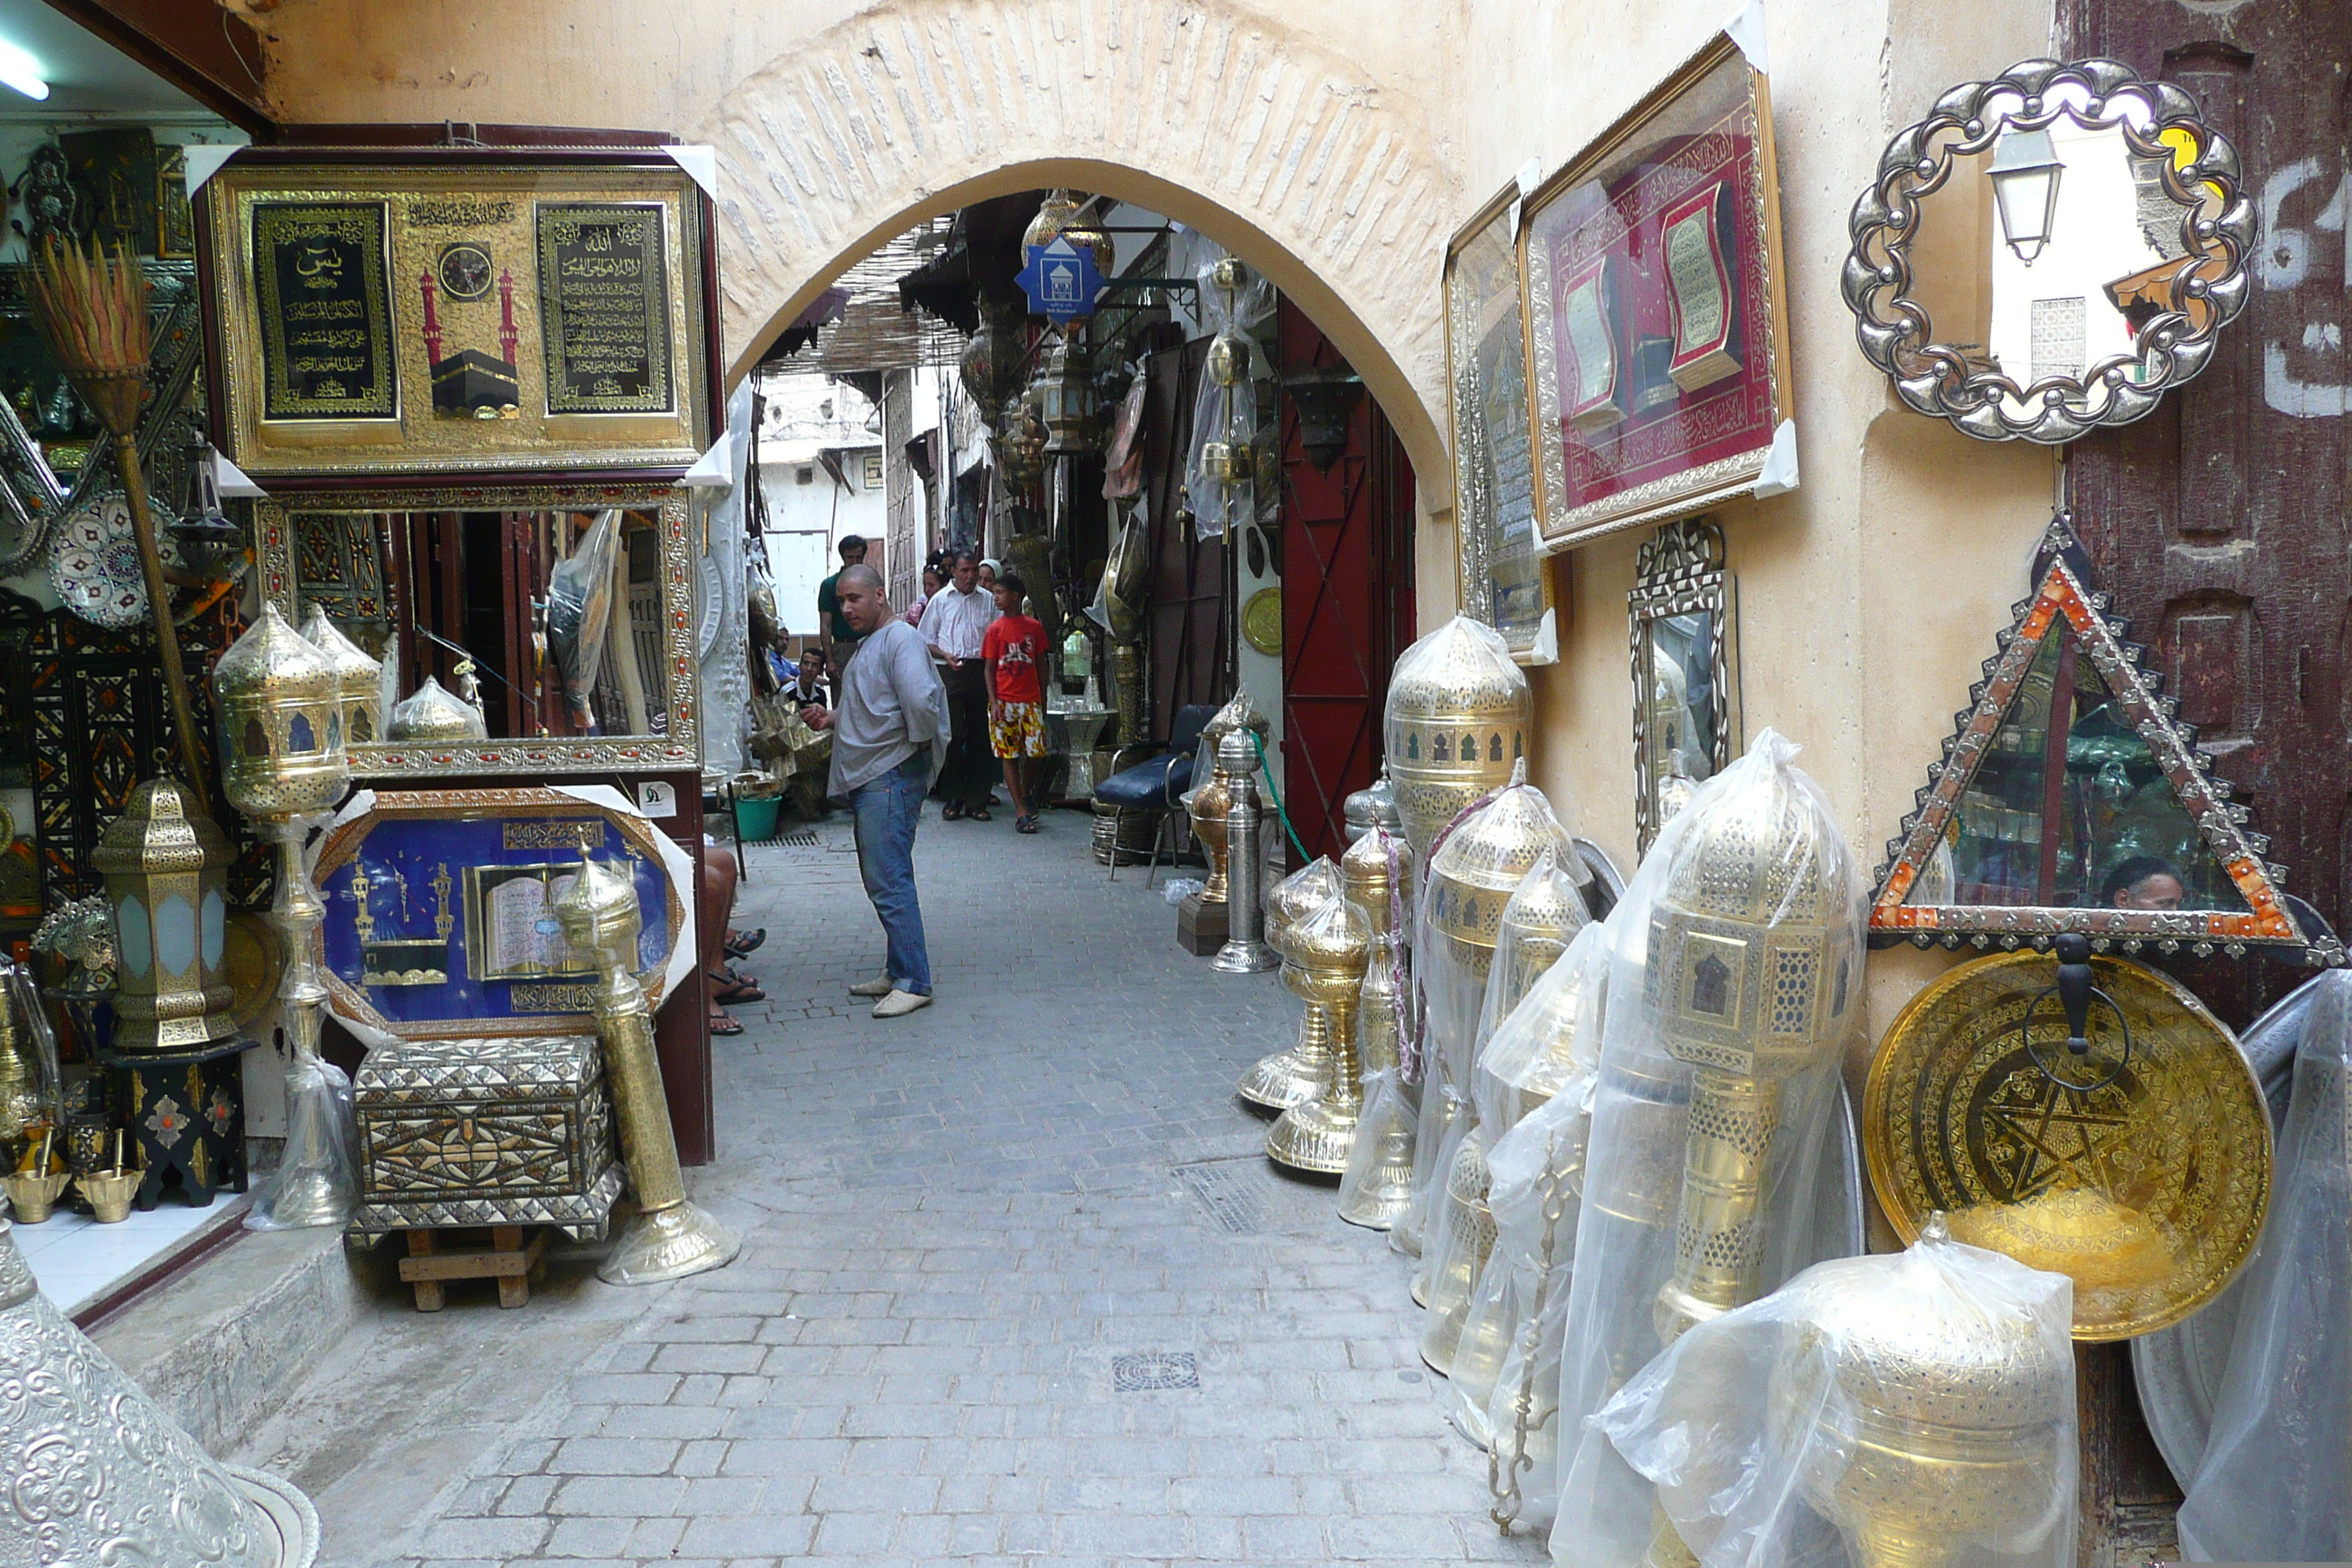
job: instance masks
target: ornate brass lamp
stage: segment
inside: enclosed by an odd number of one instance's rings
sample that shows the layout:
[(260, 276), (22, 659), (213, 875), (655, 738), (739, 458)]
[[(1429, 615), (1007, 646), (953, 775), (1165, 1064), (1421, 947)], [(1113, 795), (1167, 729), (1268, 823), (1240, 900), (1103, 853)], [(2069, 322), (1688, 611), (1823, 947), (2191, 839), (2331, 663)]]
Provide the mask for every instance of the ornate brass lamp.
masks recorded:
[(383, 667), (338, 628), (322, 605), (314, 603), (310, 616), (302, 627), (302, 636), (324, 655), (334, 670), (337, 680), (341, 739), (347, 746), (379, 742), (377, 710), (382, 699)]
[(1218, 769), (1227, 794), (1229, 938), (1212, 960), (1213, 968), (1226, 973), (1255, 973), (1278, 967), (1279, 955), (1264, 941), (1264, 906), (1262, 895), (1265, 862), (1260, 837), (1262, 820), (1255, 783), (1258, 763), (1255, 750), (1246, 734), (1237, 731), (1223, 738), (1218, 752)]
[(1417, 855), (1425, 855), (1437, 834), (1479, 795), (1504, 784), (1524, 753), (1529, 700), (1528, 682), (1497, 633), (1479, 623), (1458, 616), (1414, 644), (1398, 660), (1386, 701), (1384, 750), (1396, 810)]
[(387, 741), (427, 745), (455, 743), (488, 738), (487, 723), (480, 709), (451, 693), (433, 677), (426, 676), (415, 692), (394, 707), (384, 737)]
[(1343, 802), (1344, 836), (1351, 845), (1360, 840), (1373, 827), (1378, 826), (1393, 833), (1402, 833), (1402, 822), (1395, 805), (1394, 789), (1383, 764), (1382, 770), (1374, 782), (1364, 789), (1350, 793)]
[[(1320, 1027), (1309, 1029), (1322, 1005), (1308, 998), (1308, 1017), (1302, 1018), (1299, 1039), (1293, 1047), (1261, 1058), (1238, 1082), (1235, 1092), (1250, 1103), (1278, 1111), (1301, 1103), (1329, 1086), (1333, 1068), (1328, 1016), (1320, 1020)], [(1341, 897), (1340, 879), (1328, 858), (1319, 858), (1282, 881), (1267, 898), (1265, 916), (1267, 944), (1277, 955), (1283, 954), (1292, 928), (1325, 904)]]
[[(1952, 1291), (1920, 1291), (1893, 1269), (1856, 1270), (1831, 1289), (1810, 1291), (1811, 1320), (1788, 1332), (1769, 1385), (1768, 1413), (1785, 1447), (1805, 1438), (1799, 1480), (1807, 1501), (1841, 1530), (1859, 1568), (1930, 1568), (1984, 1549), (2014, 1550), (2014, 1539), (2049, 1520), (2057, 1490), (2071, 1507), (2074, 1409), (2076, 1372), (2065, 1346), (2030, 1312), (1990, 1310)], [(1922, 1233), (1921, 1245), (1950, 1245), (1939, 1214)]]
[(1293, 993), (1320, 1010), (1330, 1039), (1331, 1069), (1328, 1087), (1283, 1112), (1269, 1131), (1265, 1152), (1278, 1164), (1333, 1175), (1346, 1170), (1362, 1103), (1360, 1068), (1357, 1047), (1357, 1012), (1371, 944), (1371, 924), (1361, 910), (1343, 897), (1334, 897), (1288, 928), (1285, 940), (1283, 978)]
[(234, 856), (223, 833), (202, 811), (194, 791), (173, 779), (156, 778), (137, 785), (122, 815), (107, 826), (90, 859), (104, 882), (115, 925), (114, 1049), (166, 1052), (200, 1047), (231, 1033), (231, 986), (223, 967), (226, 940), (226, 868)]
[[(1510, 765), (1509, 785), (1447, 837), (1430, 861), (1425, 921), (1443, 951), (1424, 957), (1424, 962), (1448, 962), (1467, 984), (1454, 987), (1464, 994), (1447, 1006), (1433, 996), (1433, 1023), (1437, 1026), (1444, 1081), (1466, 1093), (1478, 1008), (1492, 965), (1500, 937), (1504, 910), (1527, 876), (1549, 850), (1557, 865), (1580, 864), (1570, 841), (1540, 790), (1528, 784), (1523, 759)], [(1554, 931), (1557, 945), (1546, 949), (1555, 958), (1583, 919), (1562, 910), (1558, 918), (1575, 921)]]
[(1706, 805), (1650, 917), (1647, 969), (1667, 1054), (1693, 1068), (1675, 1277), (1659, 1292), (1655, 1320), (1661, 1340), (1670, 1344), (1685, 1328), (1755, 1298), (1765, 1243), (1759, 1218), (1763, 1183), (1788, 1082), (1834, 1059), (1858, 987), (1858, 953), (1847, 946), (1838, 846), (1822, 834), (1786, 769), (1772, 769), (1748, 788), (1724, 792)]
[(600, 1279), (621, 1285), (658, 1283), (724, 1267), (739, 1254), (740, 1238), (687, 1197), (655, 1043), (653, 1016), (635, 972), (642, 920), (636, 891), (625, 860), (598, 861), (583, 851), (581, 873), (553, 907), (567, 941), (574, 950), (593, 956), (600, 975), (594, 1005), (623, 1149), (639, 1208), (598, 1270)]
[(336, 666), (265, 600), (260, 616), (216, 663), (212, 679), (223, 740), (225, 792), (235, 807), (265, 828), (279, 850), (272, 916), (287, 958), (278, 993), (291, 1058), (288, 1067), (289, 1125), (286, 1158), (266, 1203), (269, 1220), (278, 1226), (342, 1226), (356, 1200), (353, 1121), (347, 1079), (317, 1054), (322, 1007), (328, 997), (314, 944), (326, 911), (307, 868), (302, 848), (311, 829), (342, 795), (349, 780)]
[[(1211, 869), (1201, 898), (1205, 904), (1225, 903), (1228, 896), (1225, 817), (1230, 795), (1214, 764), (1217, 751), (1225, 734), (1245, 730), (1258, 736), (1261, 743), (1271, 729), (1267, 720), (1259, 712), (1244, 689), (1223, 705), (1204, 727), (1194, 766), (1194, 777), (1202, 782), (1183, 797), (1195, 834), (1207, 851)], [(1276, 922), (1270, 897), (1267, 918), (1269, 941)]]

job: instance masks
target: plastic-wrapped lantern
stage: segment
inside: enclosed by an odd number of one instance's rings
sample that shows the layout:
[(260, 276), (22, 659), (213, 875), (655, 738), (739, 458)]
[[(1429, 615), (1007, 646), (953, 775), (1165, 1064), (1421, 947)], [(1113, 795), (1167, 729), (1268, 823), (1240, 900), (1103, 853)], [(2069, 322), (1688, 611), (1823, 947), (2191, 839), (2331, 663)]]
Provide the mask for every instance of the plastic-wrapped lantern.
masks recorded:
[(335, 626), (323, 605), (315, 603), (300, 634), (327, 658), (337, 677), (342, 740), (347, 746), (376, 742), (383, 738), (377, 733), (377, 710), (382, 699), (383, 667)]
[(123, 814), (106, 828), (90, 859), (104, 880), (118, 944), (112, 1047), (121, 1051), (173, 1051), (194, 1048), (230, 1033), (231, 988), (224, 968), (226, 921), (226, 873), (233, 853), (222, 831), (199, 809), (195, 794), (173, 778), (157, 778), (137, 785)]
[(250, 818), (281, 820), (324, 812), (341, 796), (349, 779), (338, 671), (329, 657), (299, 633), (272, 605), (265, 604), (259, 618), (220, 658), (212, 676), (222, 739), (225, 791), (231, 804)]

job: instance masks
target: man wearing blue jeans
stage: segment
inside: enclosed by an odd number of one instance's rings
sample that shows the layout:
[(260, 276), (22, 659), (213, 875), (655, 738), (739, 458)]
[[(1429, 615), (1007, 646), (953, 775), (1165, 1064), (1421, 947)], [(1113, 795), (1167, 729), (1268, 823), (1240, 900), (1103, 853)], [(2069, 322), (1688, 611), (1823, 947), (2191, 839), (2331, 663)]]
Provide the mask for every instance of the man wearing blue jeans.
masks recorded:
[(861, 563), (845, 566), (835, 583), (839, 611), (860, 636), (841, 679), (837, 705), (832, 711), (813, 706), (803, 709), (803, 721), (835, 735), (828, 795), (851, 798), (861, 876), (886, 934), (886, 973), (849, 987), (851, 995), (877, 998), (873, 1017), (899, 1017), (930, 1004), (932, 983), (910, 855), (930, 774), (950, 737), (947, 695), (921, 637), (891, 610), (879, 573)]

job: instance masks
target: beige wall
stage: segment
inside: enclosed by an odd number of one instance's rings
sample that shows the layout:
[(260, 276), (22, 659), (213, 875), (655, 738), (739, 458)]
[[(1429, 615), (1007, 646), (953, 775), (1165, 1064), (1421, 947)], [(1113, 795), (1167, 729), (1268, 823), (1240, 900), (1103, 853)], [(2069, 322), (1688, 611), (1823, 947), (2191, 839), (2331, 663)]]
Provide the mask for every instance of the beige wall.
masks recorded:
[[(1196, 225), (1265, 268), (1341, 344), (1399, 426), (1423, 480), (1419, 602), (1424, 626), (1450, 614), (1455, 597), (1442, 437), (1439, 274), (1444, 238), (1531, 157), (1548, 172), (1611, 122), (1723, 22), (1730, 0), (1645, 0), (1602, 6), (1532, 0), (886, 0), (882, 3), (601, 0), (289, 0), (271, 16), (271, 92), (289, 119), (606, 124), (675, 131), (720, 148), (728, 354), (739, 367), (847, 261), (915, 216), (1055, 178), (1129, 196)], [(1895, 406), (1857, 349), (1837, 284), (1849, 211), (1888, 138), (1951, 85), (2048, 50), (2051, 0), (1988, 0), (1962, 8), (1915, 0), (1769, 0), (1768, 26), (1802, 486), (1793, 494), (1722, 510), (1738, 586), (1745, 727), (1790, 734), (1874, 868), (2017, 597), (2051, 500), (2052, 459), (2042, 449), (1978, 444)], [(1577, 822), (1631, 867), (1633, 829), (1626, 608), (1639, 535), (1624, 535), (1553, 562), (1565, 617), (1559, 666), (1536, 672), (1538, 781), (1575, 801)], [(1873, 963), (1874, 1033), (1940, 959), (1904, 952)]]

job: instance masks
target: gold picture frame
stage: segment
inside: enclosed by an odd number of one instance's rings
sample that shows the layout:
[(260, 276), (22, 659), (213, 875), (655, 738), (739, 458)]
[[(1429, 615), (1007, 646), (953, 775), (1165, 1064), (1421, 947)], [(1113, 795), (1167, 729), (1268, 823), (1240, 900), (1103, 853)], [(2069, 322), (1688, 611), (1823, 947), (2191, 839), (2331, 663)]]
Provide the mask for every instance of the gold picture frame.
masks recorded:
[(1557, 604), (1540, 531), (1519, 250), (1515, 232), (1515, 185), (1495, 195), (1448, 244), (1444, 279), (1448, 409), (1455, 497), (1457, 595), (1462, 612), (1496, 628), (1520, 664), (1551, 663), (1558, 646)]
[(715, 279), (709, 201), (677, 163), (656, 152), (401, 152), (280, 148), (243, 150), (207, 181), (196, 201), (198, 260), (208, 301), (215, 444), (256, 480), (317, 484), (570, 476), (678, 477), (713, 440)]
[[(510, 737), (457, 742), (354, 743), (348, 748), (354, 780), (425, 776), (672, 772), (701, 767), (698, 655), (694, 637), (693, 512), (688, 491), (667, 485), (561, 485), (411, 491), (377, 489), (309, 493), (289, 498), (267, 498), (254, 502), (254, 527), (263, 594), (295, 625), (310, 613), (301, 595), (294, 519), (318, 513), (593, 510), (619, 509), (654, 512), (659, 518), (660, 654), (666, 729), (654, 734)], [(415, 688), (414, 673), (403, 672), (403, 697)]]
[[(1518, 237), (1539, 530), (1545, 550), (1562, 550), (1618, 531), (1692, 516), (1757, 490), (1793, 413), (1780, 216), (1769, 85), (1727, 37), (1719, 34), (1526, 199)], [(1690, 197), (1725, 184), (1721, 226), (1664, 221)]]

